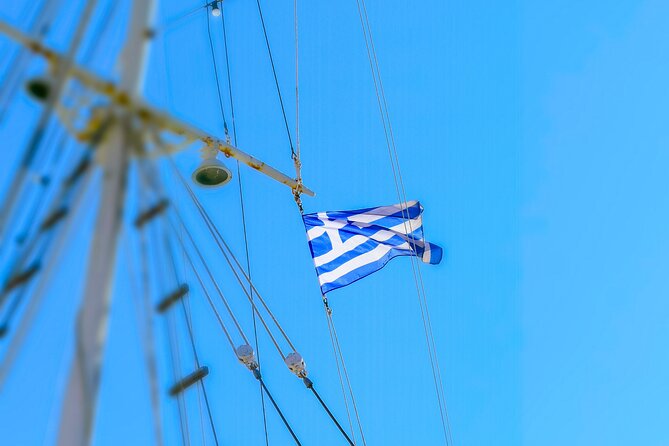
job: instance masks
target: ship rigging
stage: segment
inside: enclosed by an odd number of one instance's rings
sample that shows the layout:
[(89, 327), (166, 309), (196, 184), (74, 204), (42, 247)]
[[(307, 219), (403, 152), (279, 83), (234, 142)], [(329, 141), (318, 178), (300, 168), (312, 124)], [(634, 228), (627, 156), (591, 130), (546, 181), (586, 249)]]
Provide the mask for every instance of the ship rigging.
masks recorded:
[[(0, 95), (0, 120), (7, 117), (22, 85), (41, 112), (19, 157), (19, 164), (0, 199), (0, 318), (0, 337), (3, 344), (0, 366), (0, 393), (11, 373), (61, 268), (63, 259), (90, 210), (91, 194), (97, 204), (92, 237), (87, 249), (81, 301), (76, 317), (72, 361), (68, 368), (56, 438), (57, 445), (90, 445), (98, 413), (105, 346), (110, 335), (109, 322), (118, 271), (128, 271), (147, 378), (155, 444), (165, 444), (165, 404), (174, 405), (181, 444), (202, 440), (202, 444), (229, 444), (219, 429), (209, 385), (212, 369), (198, 353), (197, 316), (190, 302), (198, 298), (220, 330), (223, 351), (228, 349), (258, 385), (265, 445), (271, 443), (266, 420), (272, 410), (293, 443), (301, 446), (299, 422), (286, 414), (286, 402), (277, 399), (262, 371), (262, 363), (279, 358), (313, 398), (314, 404), (333, 427), (342, 444), (361, 445), (374, 444), (363, 432), (364, 405), (355, 396), (327, 293), (370, 273), (350, 278), (343, 273), (329, 280), (338, 264), (322, 271), (326, 256), (333, 262), (334, 254), (317, 252), (317, 238), (341, 230), (353, 222), (354, 237), (365, 237), (373, 219), (395, 219), (388, 237), (368, 236), (376, 243), (397, 239), (395, 246), (381, 246), (390, 257), (409, 255), (425, 336), (444, 444), (452, 444), (441, 375), (420, 261), (437, 264), (442, 254), (422, 237), (421, 204), (408, 200), (365, 1), (355, 0), (380, 114), (398, 205), (351, 211), (342, 221), (332, 213), (305, 214), (303, 198), (316, 195), (303, 181), (300, 135), (298, 1), (293, 2), (294, 56), (294, 118), (288, 117), (288, 95), (282, 89), (261, 1), (254, 1), (294, 173), (286, 174), (251, 154), (259, 151), (240, 144), (235, 113), (236, 101), (228, 42), (226, 2), (212, 1), (180, 13), (163, 24), (154, 24), (156, 1), (132, 1), (124, 42), (117, 61), (118, 77), (97, 74), (86, 65), (100, 50), (97, 45), (110, 38), (110, 24), (122, 14), (119, 2), (85, 1), (65, 52), (50, 46), (46, 39), (65, 1), (45, 0), (25, 6), (32, 20), (27, 31), (0, 20), (0, 33), (13, 41)], [(333, 395), (319, 392), (319, 383), (308, 371), (297, 334), (289, 332), (274, 309), (279, 302), (253, 280), (243, 188), (255, 177), (251, 170), (287, 187), (306, 226), (337, 371), (328, 378), (338, 379), (346, 415), (332, 408)], [(167, 29), (196, 16), (204, 17), (223, 134), (207, 131), (151, 104), (143, 95), (145, 74), (151, 49)], [(235, 251), (202, 199), (198, 191), (228, 186), (236, 178), (244, 256)], [(190, 178), (182, 173), (174, 157), (196, 150), (201, 157)], [(162, 370), (156, 344), (160, 327), (169, 350), (168, 370)], [(45, 71), (36, 75), (30, 70), (35, 60), (40, 60)], [(309, 221), (326, 228), (315, 236), (309, 232)], [(161, 387), (161, 376), (168, 373), (172, 383), (166, 391)], [(250, 321), (241, 314), (242, 302), (250, 313)], [(193, 425), (192, 409), (199, 414), (199, 426)], [(227, 280), (221, 280), (220, 264), (226, 269)], [(267, 340), (260, 357), (260, 336)]]

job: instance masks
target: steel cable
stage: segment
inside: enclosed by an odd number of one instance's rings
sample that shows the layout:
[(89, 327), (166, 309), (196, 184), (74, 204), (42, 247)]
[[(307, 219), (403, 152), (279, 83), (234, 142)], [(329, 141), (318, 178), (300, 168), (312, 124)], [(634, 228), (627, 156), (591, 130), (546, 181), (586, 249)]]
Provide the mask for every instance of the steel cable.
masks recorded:
[(291, 158), (296, 158), (296, 153), (293, 144), (292, 136), (290, 130), (283, 100), (273, 57), (263, 14), (260, 0), (256, 0), (257, 7), (259, 14), (265, 42), (270, 62), (281, 109), (287, 135), (289, 142), (291, 153)]
[[(233, 91), (230, 67), (230, 60), (229, 56), (227, 35), (225, 23), (225, 13), (221, 7), (221, 20), (224, 48), (226, 67), (228, 90), (230, 105), (234, 145), (238, 146), (238, 138), (236, 126)], [(238, 187), (243, 234), (246, 262), (246, 267), (250, 279), (251, 277), (251, 270), (249, 250), (244, 197), (242, 176), (239, 161), (236, 161), (236, 167), (238, 182)], [(263, 425), (266, 446), (269, 446), (269, 441), (264, 393), (260, 385), (259, 390), (261, 402)], [(258, 340), (256, 315), (252, 307), (251, 311), (253, 327), (254, 345), (259, 368), (261, 365), (261, 358)], [(253, 291), (250, 290), (251, 301), (253, 299)]]
[[(372, 75), (382, 122), (383, 126), (397, 194), (405, 221), (405, 232), (412, 233), (413, 231), (406, 207), (407, 199), (404, 183), (399, 164), (399, 160), (389, 115), (388, 106), (381, 78), (379, 66), (366, 7), (365, 0), (356, 0)], [(420, 271), (420, 265), (418, 260), (411, 256), (411, 265), (424, 327), (429, 356), (446, 444), (452, 444), (450, 424), (448, 420), (442, 381), (427, 304), (424, 285)]]

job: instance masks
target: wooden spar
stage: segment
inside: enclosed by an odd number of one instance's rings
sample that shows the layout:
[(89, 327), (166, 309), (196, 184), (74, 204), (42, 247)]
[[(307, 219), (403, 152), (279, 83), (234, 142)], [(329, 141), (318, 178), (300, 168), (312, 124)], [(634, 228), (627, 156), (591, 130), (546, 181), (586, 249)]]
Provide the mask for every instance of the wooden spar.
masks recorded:
[[(128, 109), (142, 121), (159, 129), (167, 131), (194, 141), (198, 140), (220, 151), (227, 157), (233, 158), (250, 167), (291, 188), (312, 197), (316, 196), (314, 192), (294, 179), (232, 145), (194, 126), (184, 122), (150, 105), (142, 100), (132, 91), (122, 86), (118, 87), (112, 82), (101, 77), (78, 65), (73, 64), (70, 69), (70, 75), (89, 88), (107, 97), (118, 106)], [(51, 63), (58, 63), (64, 58), (61, 54), (6, 23), (0, 20), (0, 32), (28, 48), (35, 53), (44, 57)]]

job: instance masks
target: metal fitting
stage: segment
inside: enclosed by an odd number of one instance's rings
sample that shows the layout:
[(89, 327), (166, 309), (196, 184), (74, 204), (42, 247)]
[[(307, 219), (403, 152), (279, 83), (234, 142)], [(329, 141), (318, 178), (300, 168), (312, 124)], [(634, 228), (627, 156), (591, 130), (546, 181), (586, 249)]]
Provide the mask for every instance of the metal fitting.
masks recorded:
[(292, 352), (284, 360), (286, 364), (290, 371), (300, 378), (306, 378), (307, 374), (306, 365), (304, 360), (301, 355), (297, 352)]
[(235, 351), (239, 361), (252, 371), (258, 369), (259, 365), (256, 358), (255, 353), (252, 347), (247, 344), (243, 344), (238, 347)]

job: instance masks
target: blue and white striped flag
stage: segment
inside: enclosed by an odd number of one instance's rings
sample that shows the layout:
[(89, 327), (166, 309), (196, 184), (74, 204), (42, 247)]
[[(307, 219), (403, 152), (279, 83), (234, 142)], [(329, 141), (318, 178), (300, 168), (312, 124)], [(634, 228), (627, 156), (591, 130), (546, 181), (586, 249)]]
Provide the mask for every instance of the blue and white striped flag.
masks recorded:
[(358, 210), (323, 212), (308, 214), (303, 216), (310, 248), (323, 294), (352, 283), (382, 268), (391, 259), (397, 256), (409, 255), (418, 256), (424, 263), (438, 264), (442, 257), (442, 249), (438, 246), (425, 241), (423, 236), (422, 215), (423, 209), (418, 201), (410, 201), (403, 206), (399, 204)]

